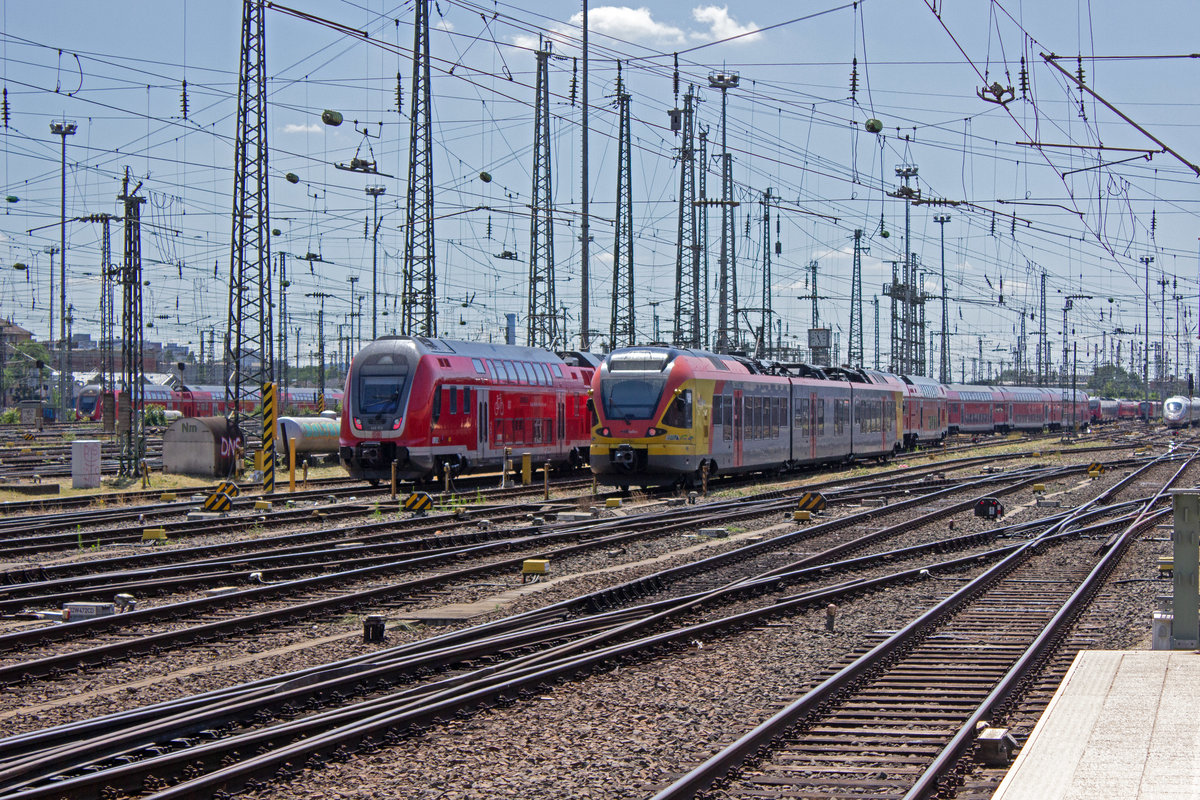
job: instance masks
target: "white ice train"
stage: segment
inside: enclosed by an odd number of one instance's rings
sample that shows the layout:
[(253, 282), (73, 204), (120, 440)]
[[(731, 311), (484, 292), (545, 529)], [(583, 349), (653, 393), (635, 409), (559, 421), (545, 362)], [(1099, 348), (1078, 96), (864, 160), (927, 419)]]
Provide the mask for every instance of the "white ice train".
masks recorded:
[(1173, 428), (1180, 428), (1189, 426), (1200, 425), (1200, 397), (1173, 396), (1166, 399), (1163, 403), (1163, 418), (1167, 426)]

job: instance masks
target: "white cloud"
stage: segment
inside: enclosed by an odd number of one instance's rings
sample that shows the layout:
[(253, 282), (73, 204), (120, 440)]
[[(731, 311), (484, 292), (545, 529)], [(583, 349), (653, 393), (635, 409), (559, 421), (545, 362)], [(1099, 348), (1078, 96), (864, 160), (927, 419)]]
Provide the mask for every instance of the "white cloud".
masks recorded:
[[(714, 41), (722, 40), (755, 30), (759, 27), (754, 21), (744, 25), (740, 24), (730, 16), (727, 6), (718, 7), (714, 5), (697, 7), (693, 9), (692, 14), (696, 21), (709, 26), (709, 31), (702, 33), (693, 33), (692, 37), (696, 39), (710, 39)], [(749, 43), (759, 40), (762, 35), (755, 33), (736, 40), (741, 43)]]
[[(626, 41), (648, 43), (658, 46), (674, 46), (684, 43), (688, 38), (683, 29), (654, 19), (650, 10), (644, 7), (634, 8), (623, 6), (601, 6), (589, 9), (589, 31)], [(547, 35), (560, 48), (572, 48), (572, 41), (577, 43), (581, 35), (582, 13), (577, 11), (569, 20), (569, 25), (553, 25)], [(539, 45), (538, 37), (526, 34), (513, 37), (513, 44), (535, 50)], [(693, 34), (692, 37), (706, 37), (707, 34)]]
[[(601, 6), (589, 10), (589, 29), (598, 33), (629, 41), (645, 41), (649, 40), (665, 44), (677, 44), (685, 41), (684, 33), (680, 28), (653, 20), (650, 9), (644, 8), (633, 8), (621, 6)], [(577, 13), (570, 19), (573, 25), (578, 26), (582, 24), (582, 13)]]
[(289, 123), (283, 126), (283, 133), (287, 134), (302, 133), (318, 133), (323, 129), (315, 123), (308, 124), (296, 123)]
[(448, 20), (442, 19), (435, 26), (436, 29), (446, 31), (453, 31), (455, 30), (454, 26), (452, 22)]

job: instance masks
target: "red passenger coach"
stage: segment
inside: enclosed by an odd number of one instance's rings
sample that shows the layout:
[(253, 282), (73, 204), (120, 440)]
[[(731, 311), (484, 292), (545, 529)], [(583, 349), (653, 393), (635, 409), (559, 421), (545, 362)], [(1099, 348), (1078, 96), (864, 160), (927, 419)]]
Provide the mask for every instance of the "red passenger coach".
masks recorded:
[(590, 439), (587, 391), (594, 367), (590, 354), (572, 354), (567, 360), (543, 349), (420, 337), (381, 337), (356, 353), (347, 378), (340, 437), (339, 459), (352, 476), (376, 482), (391, 478), (393, 461), (400, 479), (418, 479), (436, 476), (446, 466), (456, 473), (468, 469), (503, 467), (506, 448), (516, 457), (530, 452), (535, 464), (580, 465), (586, 462)]

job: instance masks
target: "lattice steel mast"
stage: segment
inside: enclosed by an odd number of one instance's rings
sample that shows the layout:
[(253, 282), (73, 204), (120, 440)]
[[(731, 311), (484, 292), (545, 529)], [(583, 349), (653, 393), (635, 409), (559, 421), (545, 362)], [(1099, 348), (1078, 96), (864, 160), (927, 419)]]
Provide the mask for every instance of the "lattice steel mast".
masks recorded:
[(265, 48), (265, 8), (263, 0), (244, 0), (238, 95), (237, 134), (235, 144), (229, 316), (229, 335), (227, 347), (226, 397), (235, 425), (248, 416), (252, 427), (261, 428), (262, 416), (256, 397), (264, 383), (273, 382), (274, 370), (269, 212)]
[(739, 75), (735, 73), (714, 73), (709, 75), (710, 87), (720, 89), (722, 101), (721, 114), (722, 123), (721, 142), (722, 185), (720, 202), (722, 225), (719, 261), (718, 324), (715, 350), (721, 353), (728, 352), (732, 344), (736, 344), (736, 324), (738, 311), (736, 263), (734, 253), (736, 242), (736, 222), (733, 212), (731, 156), (727, 148), (727, 90), (739, 86)]
[(544, 41), (536, 54), (537, 64), (536, 70), (533, 153), (534, 157), (530, 219), (529, 301), (527, 319), (527, 341), (529, 345), (554, 349), (559, 341), (555, 287), (549, 109), (549, 83), (548, 68), (551, 42)]
[(862, 315), (862, 256), (863, 252), (862, 241), (863, 229), (855, 229), (854, 234), (852, 278), (851, 311), (847, 360), (851, 366), (864, 366), (863, 322)]
[(124, 202), (124, 253), (120, 276), (123, 298), (122, 331), (122, 359), (121, 402), (118, 409), (118, 429), (120, 442), (119, 475), (127, 477), (137, 476), (145, 453), (144, 418), (144, 395), (142, 291), (142, 277), (140, 223), (140, 208), (145, 198), (136, 196), (140, 182), (133, 189), (129, 189), (129, 171), (127, 167), (120, 194), (117, 199)]
[(772, 189), (767, 187), (761, 201), (763, 212), (762, 291), (762, 303), (760, 311), (760, 338), (757, 356), (769, 358), (772, 353), (771, 339), (772, 307), (772, 293), (770, 221), (770, 206), (772, 199)]
[(699, 126), (700, 151), (697, 163), (699, 164), (697, 213), (696, 222), (696, 239), (700, 261), (701, 278), (698, 293), (703, 311), (702, 330), (702, 346), (707, 349), (711, 346), (710, 304), (709, 302), (710, 280), (708, 264), (708, 211), (707, 196), (708, 148), (707, 144), (708, 128), (704, 126)]
[(403, 274), (402, 317), (402, 333), (407, 335), (437, 336), (433, 184), (429, 31), (429, 0), (414, 0), (413, 76), (411, 85), (410, 140)]
[(681, 115), (680, 176), (676, 270), (676, 293), (675, 297), (673, 343), (677, 347), (699, 348), (701, 344), (700, 291), (701, 284), (700, 257), (701, 248), (697, 217), (694, 137), (695, 133), (694, 114), (694, 87), (689, 85)]
[(613, 256), (613, 285), (610, 339), (612, 348), (635, 344), (634, 272), (633, 245), (630, 106), (631, 97), (625, 89), (621, 75), (621, 67), (619, 61), (616, 92), (619, 121), (615, 234)]

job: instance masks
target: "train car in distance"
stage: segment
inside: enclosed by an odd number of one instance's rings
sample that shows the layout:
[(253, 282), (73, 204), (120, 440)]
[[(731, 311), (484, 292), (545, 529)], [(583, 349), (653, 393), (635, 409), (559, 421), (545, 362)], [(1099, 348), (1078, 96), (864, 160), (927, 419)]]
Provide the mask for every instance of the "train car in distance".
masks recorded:
[(1117, 418), (1123, 420), (1130, 420), (1140, 418), (1141, 402), (1134, 400), (1127, 400), (1123, 399), (1118, 401)]
[(1167, 426), (1171, 428), (1181, 428), (1200, 424), (1200, 398), (1183, 396), (1173, 396), (1164, 400), (1162, 408), (1162, 417)]
[[(227, 415), (233, 408), (227, 403), (224, 386), (208, 385), (185, 386), (178, 392), (167, 386), (146, 384), (144, 388), (144, 401), (146, 405), (158, 405), (169, 411), (178, 412), (184, 416), (199, 417)], [(82, 419), (101, 420), (103, 411), (100, 399), (103, 387), (90, 383), (79, 390), (76, 400), (76, 412)], [(281, 393), (281, 408), (286, 409), (292, 408), (307, 413), (318, 412), (317, 388), (291, 387)], [(332, 409), (342, 400), (342, 392), (325, 390), (325, 403), (327, 408)], [(254, 391), (250, 402), (243, 402), (242, 412), (250, 412), (258, 403), (258, 392)], [(114, 393), (118, 398), (122, 391), (118, 389)]]
[(805, 365), (765, 365), (748, 358), (680, 348), (649, 346), (617, 349), (608, 354), (593, 376), (592, 470), (603, 482), (623, 486), (696, 482), (700, 476), (781, 470), (813, 464), (888, 457), (901, 446), (902, 408), (906, 385), (893, 375), (841, 368), (819, 369)]
[(560, 468), (586, 464), (590, 442), (587, 390), (597, 358), (585, 353), (570, 354), (566, 357), (538, 348), (421, 337), (387, 336), (367, 344), (354, 356), (348, 373), (339, 436), (339, 459), (350, 475), (376, 483), (391, 478), (394, 462), (398, 479), (413, 480), (435, 477), (448, 467), (452, 472), (503, 467), (507, 452), (516, 458), (528, 452), (537, 466), (548, 461)]

